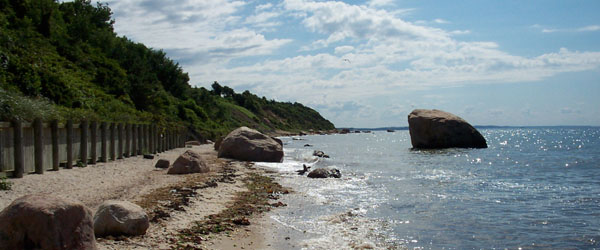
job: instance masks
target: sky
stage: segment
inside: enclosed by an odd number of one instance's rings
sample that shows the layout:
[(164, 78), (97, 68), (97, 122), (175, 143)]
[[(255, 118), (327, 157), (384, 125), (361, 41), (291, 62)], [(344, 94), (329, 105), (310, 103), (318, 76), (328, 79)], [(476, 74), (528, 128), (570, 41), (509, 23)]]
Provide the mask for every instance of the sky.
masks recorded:
[(415, 108), (439, 109), (456, 114), (474, 125), (600, 125), (600, 0), (503, 0), (474, 0), (452, 1), (417, 0), (323, 1), (309, 0), (257, 1), (209, 0), (104, 0), (112, 10), (117, 34), (156, 49), (162, 49), (190, 75), (190, 85), (209, 88), (215, 80), (241, 93), (246, 90), (269, 99), (302, 103), (318, 111), (338, 127), (370, 127), (407, 126), (407, 115)]

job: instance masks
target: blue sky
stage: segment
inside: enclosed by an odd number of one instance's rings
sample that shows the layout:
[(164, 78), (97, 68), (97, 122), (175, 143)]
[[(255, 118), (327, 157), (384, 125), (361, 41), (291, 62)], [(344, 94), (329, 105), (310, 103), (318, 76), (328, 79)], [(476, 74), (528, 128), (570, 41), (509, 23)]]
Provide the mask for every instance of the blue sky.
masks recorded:
[(484, 125), (600, 125), (600, 7), (600, 1), (592, 0), (565, 1), (517, 0), (494, 1), (480, 0), (453, 1), (413, 0), (329, 1), (303, 0), (261, 1), (196, 0), (106, 0), (114, 13), (116, 32), (133, 40), (164, 51), (190, 74), (191, 85), (209, 87), (214, 80), (231, 87), (239, 93), (248, 90), (261, 96), (282, 101), (297, 101), (314, 108), (338, 127), (350, 126), (359, 127), (407, 126), (407, 116), (414, 108), (435, 108), (457, 114), (473, 124)]

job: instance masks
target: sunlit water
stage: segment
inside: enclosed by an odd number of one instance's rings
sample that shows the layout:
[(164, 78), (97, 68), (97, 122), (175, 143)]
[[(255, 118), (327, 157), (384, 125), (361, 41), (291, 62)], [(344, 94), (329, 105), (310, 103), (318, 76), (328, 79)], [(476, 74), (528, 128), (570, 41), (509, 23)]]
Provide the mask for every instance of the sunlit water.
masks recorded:
[[(283, 185), (292, 187), (296, 192), (283, 198), (289, 206), (275, 210), (269, 215), (278, 226), (276, 230), (282, 236), (289, 235), (285, 248), (330, 249), (366, 247), (386, 248), (453, 249), (532, 248), (579, 249), (600, 248), (600, 128), (564, 128), (488, 129), (481, 130), (490, 147), (485, 149), (412, 150), (408, 131), (364, 133), (343, 135), (305, 136), (298, 140), (283, 138), (286, 157), (283, 163), (258, 165), (278, 171), (279, 180)], [(343, 173), (343, 179), (310, 179), (305, 176), (298, 176), (294, 171), (302, 168), (302, 163), (312, 167), (336, 167)], [(318, 159), (311, 154), (316, 149), (331, 155), (330, 159)]]

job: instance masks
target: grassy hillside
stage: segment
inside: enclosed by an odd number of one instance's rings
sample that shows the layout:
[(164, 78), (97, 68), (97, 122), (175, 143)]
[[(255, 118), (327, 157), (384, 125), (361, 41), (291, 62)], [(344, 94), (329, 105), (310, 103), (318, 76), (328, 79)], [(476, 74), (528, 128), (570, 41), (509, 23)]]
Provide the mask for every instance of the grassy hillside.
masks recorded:
[(90, 1), (81, 0), (61, 3), (51, 0), (0, 0), (0, 120), (16, 119), (29, 120), (39, 117), (46, 120), (57, 119), (90, 119), (107, 121), (150, 122), (164, 125), (181, 124), (190, 128), (190, 134), (212, 139), (242, 125), (253, 127), (266, 132), (276, 129), (293, 131), (313, 129), (318, 130), (334, 129), (334, 125), (322, 117), (315, 111), (298, 103), (283, 103), (259, 97), (249, 92), (236, 93), (230, 88), (213, 82), (212, 89), (190, 87), (188, 75), (178, 64), (167, 57), (163, 51), (149, 48), (144, 45), (116, 35), (112, 28), (111, 10), (104, 4), (93, 5)]

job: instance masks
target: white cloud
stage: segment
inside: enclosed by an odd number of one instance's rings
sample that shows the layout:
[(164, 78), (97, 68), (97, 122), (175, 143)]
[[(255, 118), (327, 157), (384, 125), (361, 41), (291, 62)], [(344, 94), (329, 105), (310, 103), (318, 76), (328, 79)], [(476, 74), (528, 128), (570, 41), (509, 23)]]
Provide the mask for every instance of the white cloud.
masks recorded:
[(600, 25), (592, 25), (583, 27), (577, 29), (577, 31), (584, 32), (595, 31), (599, 31), (600, 29)]
[(565, 28), (561, 29), (555, 28), (546, 28), (541, 25), (537, 24), (535, 24), (530, 27), (537, 29), (540, 29), (542, 33), (546, 33), (567, 32), (591, 32), (600, 31), (600, 25), (590, 25), (582, 27), (576, 28)]
[[(170, 1), (158, 0), (132, 0), (130, 1), (110, 1), (109, 5), (115, 13), (115, 29), (119, 34), (124, 35), (136, 41), (142, 42), (150, 47), (163, 49), (176, 59), (181, 61), (184, 66), (188, 66), (192, 64), (225, 63), (230, 59), (240, 57), (271, 54), (282, 46), (290, 42), (290, 39), (268, 39), (258, 31), (242, 25), (243, 18), (240, 13), (241, 9), (245, 7), (247, 3), (240, 1), (214, 0), (209, 1), (199, 0)], [(268, 21), (278, 15), (276, 13), (262, 12), (257, 15), (249, 17), (245, 20), (252, 23), (256, 27), (276, 26), (278, 24)], [(271, 6), (263, 6), (263, 10)]]
[[(132, 0), (110, 2), (117, 20), (115, 27), (118, 33), (153, 47), (165, 49), (169, 56), (180, 61), (190, 75), (192, 84), (202, 83), (208, 84), (215, 80), (237, 89), (248, 88), (255, 93), (279, 100), (296, 101), (316, 106), (335, 122), (353, 118), (373, 123), (384, 120), (389, 108), (372, 104), (383, 98), (391, 98), (407, 91), (474, 84), (507, 83), (538, 81), (565, 72), (576, 72), (600, 68), (600, 52), (573, 51), (565, 48), (555, 52), (531, 57), (520, 56), (503, 51), (501, 45), (491, 41), (460, 41), (460, 35), (470, 34), (470, 30), (448, 30), (432, 27), (449, 22), (435, 17), (426, 22), (408, 22), (400, 15), (406, 10), (387, 10), (393, 1), (374, 0), (360, 6), (334, 1), (284, 0), (280, 3), (268, 3), (251, 8), (246, 2), (221, 0), (152, 1)], [(292, 40), (289, 29), (308, 33)], [(588, 32), (599, 30), (599, 26), (591, 25), (576, 29)], [(533, 25), (532, 28), (558, 32), (540, 25)]]
[(354, 47), (352, 46), (338, 46), (340, 47), (336, 47), (334, 51), (335, 51), (335, 54), (345, 54), (354, 50)]
[(369, 6), (374, 7), (379, 7), (392, 6), (394, 5), (394, 1), (392, 0), (370, 0), (368, 3)]
[(434, 22), (438, 24), (446, 24), (450, 23), (449, 21), (442, 19), (437, 18), (439, 19), (434, 19)]
[(466, 35), (471, 33), (471, 31), (469, 30), (453, 30), (455, 31), (450, 31), (450, 34), (455, 35)]

